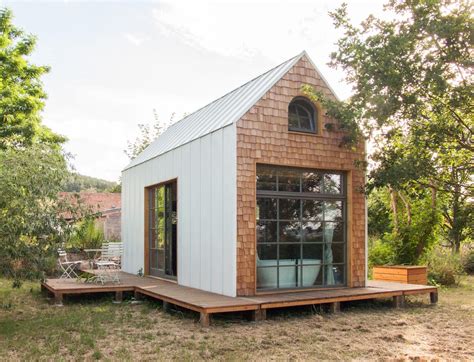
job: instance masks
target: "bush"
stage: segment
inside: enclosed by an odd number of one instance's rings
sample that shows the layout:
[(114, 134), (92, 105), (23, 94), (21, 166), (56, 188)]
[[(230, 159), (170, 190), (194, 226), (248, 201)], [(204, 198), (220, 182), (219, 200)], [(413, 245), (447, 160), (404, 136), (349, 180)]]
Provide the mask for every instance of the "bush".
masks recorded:
[(474, 274), (474, 251), (470, 250), (472, 251), (470, 251), (463, 255), (462, 259), (462, 263), (465, 274), (466, 273), (470, 275)]
[(373, 266), (381, 265), (394, 264), (395, 255), (394, 250), (391, 243), (387, 242), (388, 241), (382, 239), (369, 240), (369, 269), (371, 270)]
[(454, 254), (449, 250), (437, 248), (426, 254), (426, 261), (428, 268), (428, 279), (430, 284), (436, 284), (448, 286), (459, 284), (459, 276), (463, 274), (463, 268), (459, 254)]
[(76, 224), (74, 231), (68, 243), (68, 249), (77, 249), (81, 250), (86, 249), (98, 249), (104, 243), (105, 239), (103, 231), (100, 227), (96, 225), (94, 218), (90, 217)]

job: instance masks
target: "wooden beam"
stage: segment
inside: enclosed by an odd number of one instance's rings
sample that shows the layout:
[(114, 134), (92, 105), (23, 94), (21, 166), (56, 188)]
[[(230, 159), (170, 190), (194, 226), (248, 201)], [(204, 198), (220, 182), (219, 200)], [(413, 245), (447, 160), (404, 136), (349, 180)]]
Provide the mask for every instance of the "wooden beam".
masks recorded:
[(405, 299), (404, 295), (400, 295), (398, 296), (394, 296), (393, 299), (393, 307), (398, 309), (399, 308), (403, 308), (405, 304)]
[(121, 303), (123, 299), (123, 292), (121, 291), (117, 291), (116, 290), (115, 295), (114, 303)]
[(141, 293), (137, 290), (135, 290), (134, 293), (134, 299), (137, 300), (137, 301), (142, 299), (143, 297)]
[(200, 323), (202, 327), (209, 327), (210, 325), (210, 314), (205, 312), (200, 312)]
[(266, 320), (266, 309), (258, 309), (250, 312), (250, 320), (256, 322)]
[(63, 293), (54, 292), (54, 302), (55, 306), (63, 306)]
[(336, 314), (340, 312), (341, 306), (340, 302), (334, 302), (329, 304), (329, 309), (330, 313)]

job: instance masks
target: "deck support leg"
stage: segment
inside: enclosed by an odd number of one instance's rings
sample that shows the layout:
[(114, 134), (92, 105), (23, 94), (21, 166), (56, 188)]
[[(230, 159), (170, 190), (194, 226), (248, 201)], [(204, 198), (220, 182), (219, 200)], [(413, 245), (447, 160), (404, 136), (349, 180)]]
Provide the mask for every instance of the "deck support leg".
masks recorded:
[(209, 314), (205, 312), (200, 312), (200, 325), (203, 327), (209, 327), (210, 325), (210, 314)]
[(266, 309), (259, 309), (251, 311), (251, 321), (257, 322), (260, 321), (266, 320)]
[(340, 312), (340, 302), (334, 302), (329, 304), (329, 309), (330, 313), (331, 313), (335, 314)]
[(405, 296), (403, 295), (399, 295), (397, 296), (393, 296), (393, 307), (397, 309), (399, 308), (403, 308), (405, 304)]
[(60, 305), (62, 308), (63, 304), (63, 293), (59, 293), (57, 292), (55, 293), (54, 294), (54, 305), (59, 307)]
[(134, 299), (137, 301), (142, 299), (142, 294), (139, 292), (135, 290), (134, 293)]
[(438, 293), (437, 291), (435, 292), (430, 292), (430, 300), (431, 304), (436, 304), (438, 301)]
[(121, 291), (117, 291), (116, 290), (115, 295), (114, 303), (118, 303), (117, 304), (122, 302), (123, 298), (123, 292)]

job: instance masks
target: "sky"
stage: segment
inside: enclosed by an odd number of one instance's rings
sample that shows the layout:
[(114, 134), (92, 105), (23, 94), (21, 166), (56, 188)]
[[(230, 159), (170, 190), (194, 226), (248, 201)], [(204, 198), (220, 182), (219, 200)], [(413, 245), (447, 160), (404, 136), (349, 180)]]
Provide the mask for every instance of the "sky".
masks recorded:
[[(351, 87), (343, 82), (344, 73), (327, 65), (341, 31), (335, 29), (328, 14), (343, 2), (338, 0), (288, 1), (155, 2), (149, 1), (94, 2), (90, 1), (12, 1), (0, 0), (0, 7), (7, 6), (14, 12), (14, 24), (37, 36), (37, 47), (30, 60), (37, 65), (49, 65), (52, 69), (43, 79), (48, 98), (43, 114), (43, 122), (54, 131), (68, 137), (65, 149), (74, 156), (73, 165), (78, 173), (118, 182), (122, 169), (130, 162), (124, 152), (128, 142), (138, 137), (138, 123), (153, 123), (153, 109), (166, 122), (174, 112), (176, 121), (253, 78), (305, 50), (341, 99), (351, 95)], [(374, 0), (347, 0), (349, 13), (354, 22), (358, 23), (371, 14), (381, 14), (383, 2)]]

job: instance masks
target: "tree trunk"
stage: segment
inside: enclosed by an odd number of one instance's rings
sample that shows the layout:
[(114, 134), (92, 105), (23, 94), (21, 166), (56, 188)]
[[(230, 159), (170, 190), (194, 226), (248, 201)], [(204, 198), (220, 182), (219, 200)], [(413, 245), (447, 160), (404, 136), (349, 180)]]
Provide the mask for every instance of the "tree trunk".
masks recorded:
[(455, 185), (453, 195), (452, 216), (452, 220), (451, 239), (451, 244), (453, 248), (453, 253), (459, 253), (460, 249), (461, 237), (461, 227), (462, 222), (459, 221), (460, 215), (460, 202), (461, 194), (459, 185)]
[(408, 226), (411, 226), (412, 218), (411, 210), (411, 206), (408, 199), (404, 196), (402, 192), (399, 192), (398, 194), (404, 205), (407, 213), (407, 222)]
[(397, 198), (397, 192), (390, 186), (388, 186), (390, 194), (390, 202), (392, 210), (393, 216), (393, 224), (395, 233), (398, 233), (398, 217)]

